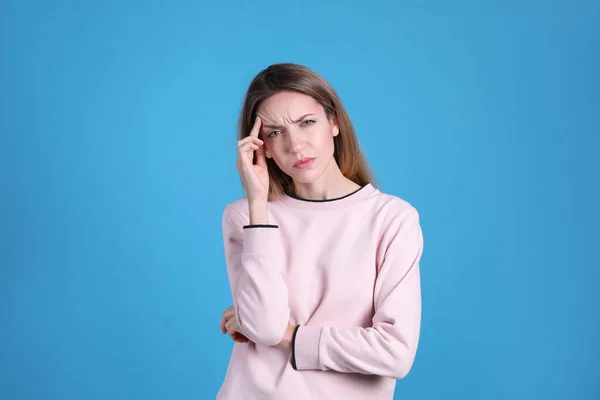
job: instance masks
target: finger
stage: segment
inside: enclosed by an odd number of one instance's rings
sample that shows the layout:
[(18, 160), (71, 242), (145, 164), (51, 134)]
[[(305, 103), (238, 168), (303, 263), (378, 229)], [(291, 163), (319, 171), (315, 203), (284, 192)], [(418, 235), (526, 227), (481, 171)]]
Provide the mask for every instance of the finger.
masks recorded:
[(239, 153), (238, 158), (243, 159), (245, 159), (251, 162), (253, 160), (255, 152), (259, 150), (261, 146), (251, 143), (246, 143), (239, 148)]
[(227, 321), (228, 321), (234, 316), (228, 315), (223, 315), (220, 322), (220, 327), (223, 332), (224, 327), (225, 328)]
[(264, 140), (259, 137), (249, 135), (240, 140), (236, 141), (238, 146), (246, 142), (250, 141), (254, 141), (263, 142), (263, 141)]
[(252, 129), (250, 133), (250, 136), (257, 137), (259, 137), (258, 136), (262, 122), (259, 116), (256, 116), (256, 118)]
[(240, 149), (244, 146), (249, 144), (247, 143), (252, 143), (258, 145), (263, 145), (264, 141), (259, 138), (253, 136), (249, 136), (245, 138), (239, 141), (238, 140), (237, 146), (239, 150)]
[(220, 328), (223, 334), (227, 332), (226, 325), (229, 320), (231, 320), (232, 317), (224, 316), (221, 319), (220, 324)]
[(235, 332), (237, 330), (233, 329), (235, 328), (235, 318), (231, 318), (225, 323), (225, 327), (228, 333), (229, 332), (231, 334)]
[(222, 317), (220, 323), (220, 327), (223, 334), (226, 333), (225, 325), (227, 321), (233, 317), (234, 315), (234, 311), (233, 306), (231, 306), (223, 312)]
[(227, 332), (227, 324), (232, 318), (233, 320), (233, 316), (223, 316), (220, 322), (220, 327), (223, 334)]
[(254, 152), (262, 147), (261, 144), (249, 142), (244, 144), (238, 148), (239, 157), (245, 157), (250, 159), (254, 156)]
[(266, 151), (264, 144), (263, 146), (258, 147), (256, 150), (256, 156), (257, 160), (256, 164), (264, 168), (267, 168), (266, 157), (265, 151)]
[(234, 310), (232, 305), (231, 307), (227, 308), (223, 313), (222, 316), (229, 316), (234, 314)]
[(230, 335), (241, 334), (242, 334), (238, 325), (234, 320), (227, 328)]
[(240, 331), (239, 327), (238, 327), (237, 323), (233, 322), (229, 327), (228, 325), (227, 332), (234, 340), (235, 335), (243, 335)]

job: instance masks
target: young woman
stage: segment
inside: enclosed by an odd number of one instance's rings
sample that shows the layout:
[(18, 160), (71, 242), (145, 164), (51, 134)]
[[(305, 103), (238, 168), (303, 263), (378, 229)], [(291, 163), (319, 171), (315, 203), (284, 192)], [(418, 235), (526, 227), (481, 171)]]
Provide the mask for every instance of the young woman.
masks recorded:
[(223, 215), (223, 234), (228, 275), (234, 304), (222, 315), (221, 330), (236, 340), (224, 382), (216, 398), (225, 400), (264, 399), (290, 400), (299, 399), (355, 399), (380, 400), (393, 398), (396, 380), (405, 377), (413, 364), (420, 334), (421, 300), (419, 262), (422, 254), (423, 240), (417, 210), (406, 201), (377, 189), (359, 147), (354, 128), (338, 96), (329, 84), (314, 71), (296, 64), (275, 64), (260, 72), (250, 84), (240, 117), (237, 167), (247, 196), (226, 206)]

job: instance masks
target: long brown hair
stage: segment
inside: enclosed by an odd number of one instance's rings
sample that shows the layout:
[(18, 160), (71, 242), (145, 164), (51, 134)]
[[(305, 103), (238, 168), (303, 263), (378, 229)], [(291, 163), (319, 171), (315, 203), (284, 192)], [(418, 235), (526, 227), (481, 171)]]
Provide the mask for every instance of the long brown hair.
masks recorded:
[[(277, 93), (284, 91), (292, 91), (309, 95), (322, 105), (329, 120), (335, 115), (339, 126), (339, 134), (334, 137), (334, 157), (343, 175), (357, 184), (363, 186), (370, 183), (376, 186), (375, 178), (360, 148), (354, 127), (336, 92), (326, 80), (314, 71), (304, 66), (291, 63), (281, 63), (271, 65), (259, 73), (252, 81), (245, 96), (238, 123), (238, 140), (245, 138), (250, 134), (259, 107), (264, 100)], [(286, 174), (278, 167), (273, 159), (266, 158), (269, 175), (269, 192), (268, 201), (275, 201), (284, 193), (292, 182), (292, 178)]]

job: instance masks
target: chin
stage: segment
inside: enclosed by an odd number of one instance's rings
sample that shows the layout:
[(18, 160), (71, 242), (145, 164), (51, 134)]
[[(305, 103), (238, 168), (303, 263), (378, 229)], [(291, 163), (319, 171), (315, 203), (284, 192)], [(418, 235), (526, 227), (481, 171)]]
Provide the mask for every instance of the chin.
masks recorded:
[(305, 177), (292, 177), (293, 181), (304, 184), (308, 184), (312, 183), (317, 180), (315, 179), (308, 179)]
[(299, 183), (306, 184), (310, 184), (317, 181), (323, 174), (322, 172), (315, 169), (301, 171), (294, 171), (294, 175), (290, 175), (294, 181)]

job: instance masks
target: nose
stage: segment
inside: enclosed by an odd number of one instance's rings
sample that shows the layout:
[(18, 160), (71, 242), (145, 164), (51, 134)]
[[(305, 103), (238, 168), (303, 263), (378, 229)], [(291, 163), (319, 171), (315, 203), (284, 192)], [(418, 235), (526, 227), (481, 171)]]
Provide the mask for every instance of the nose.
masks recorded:
[(298, 133), (294, 132), (288, 132), (288, 151), (294, 153), (296, 153), (301, 152), (304, 147), (304, 142), (300, 135)]

